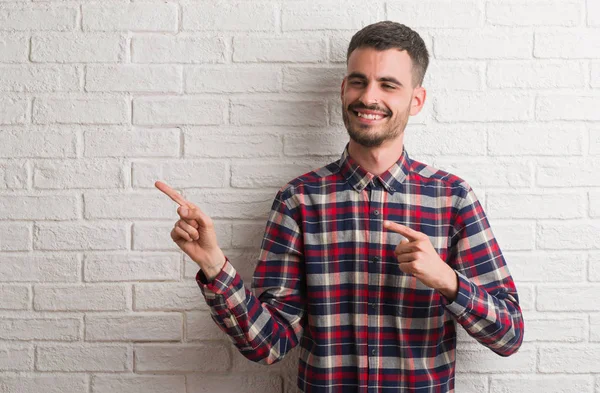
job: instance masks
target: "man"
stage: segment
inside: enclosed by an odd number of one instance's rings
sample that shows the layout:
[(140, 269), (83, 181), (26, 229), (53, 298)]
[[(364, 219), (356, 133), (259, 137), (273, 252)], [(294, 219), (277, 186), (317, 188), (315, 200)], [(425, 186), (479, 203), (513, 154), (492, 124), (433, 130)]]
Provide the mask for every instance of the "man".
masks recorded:
[(270, 213), (253, 282), (255, 295), (245, 288), (241, 279), (218, 246), (210, 217), (159, 181), (156, 186), (182, 205), (178, 210), (181, 217), (170, 235), (180, 248), (201, 266), (197, 279), (215, 321), (247, 359), (268, 364), (280, 361), (291, 348), (301, 344), (297, 386), (303, 392), (454, 392), (456, 329), (458, 323), (478, 341), (503, 357), (518, 351), (523, 338), (523, 321), (515, 286), (481, 205), (470, 186), (458, 177), (409, 158), (402, 141), (408, 118), (421, 112), (427, 94), (421, 84), (428, 64), (428, 51), (419, 35), (402, 24), (381, 22), (366, 27), (354, 35), (348, 48), (347, 73), (340, 88), (344, 122), (351, 138), (339, 161), (295, 179), (279, 190)]

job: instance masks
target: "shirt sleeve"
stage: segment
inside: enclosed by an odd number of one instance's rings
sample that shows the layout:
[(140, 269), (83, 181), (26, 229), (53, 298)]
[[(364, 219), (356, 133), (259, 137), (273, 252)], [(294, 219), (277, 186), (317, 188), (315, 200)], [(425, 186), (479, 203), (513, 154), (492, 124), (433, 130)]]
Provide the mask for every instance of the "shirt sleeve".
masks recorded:
[(242, 355), (253, 361), (266, 364), (272, 364), (282, 359), (288, 351), (298, 344), (303, 330), (305, 310), (304, 302), (303, 241), (301, 232), (295, 216), (296, 210), (292, 211), (286, 204), (281, 190), (273, 202), (262, 243), (258, 264), (255, 270), (253, 281), (253, 292), (247, 289), (231, 263), (227, 260), (221, 271), (210, 283), (200, 270), (197, 276), (197, 281), (210, 309), (212, 318), (217, 324), (231, 339)]
[(467, 194), (460, 204), (453, 226), (454, 232), (451, 238), (448, 263), (458, 273), (458, 291), (456, 299), (451, 303), (442, 297), (446, 308), (473, 338), (501, 356), (509, 356), (518, 350), (523, 340), (524, 323), (516, 288), (498, 244), (495, 238), (483, 209), (471, 187), (468, 188)]

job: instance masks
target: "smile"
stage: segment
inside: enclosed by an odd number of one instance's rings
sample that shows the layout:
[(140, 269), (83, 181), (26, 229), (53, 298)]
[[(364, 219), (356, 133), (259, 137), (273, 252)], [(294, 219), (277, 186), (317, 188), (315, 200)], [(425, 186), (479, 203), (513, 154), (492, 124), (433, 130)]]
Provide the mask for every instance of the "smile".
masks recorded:
[(383, 119), (387, 117), (387, 115), (386, 114), (378, 113), (369, 113), (356, 111), (352, 110), (352, 113), (359, 118), (359, 121), (365, 123), (371, 123), (376, 122)]

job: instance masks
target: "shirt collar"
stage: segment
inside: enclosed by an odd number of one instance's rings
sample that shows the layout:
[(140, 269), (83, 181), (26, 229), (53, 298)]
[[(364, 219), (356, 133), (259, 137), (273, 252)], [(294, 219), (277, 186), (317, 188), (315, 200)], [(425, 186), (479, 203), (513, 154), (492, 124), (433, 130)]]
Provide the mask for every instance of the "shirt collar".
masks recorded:
[(340, 173), (346, 178), (349, 183), (356, 191), (360, 192), (372, 181), (378, 180), (386, 190), (388, 192), (393, 194), (395, 191), (399, 190), (401, 185), (408, 175), (411, 167), (411, 161), (405, 147), (398, 159), (393, 165), (380, 175), (376, 176), (368, 172), (358, 165), (354, 159), (349, 154), (347, 144), (341, 156), (339, 163), (340, 169)]

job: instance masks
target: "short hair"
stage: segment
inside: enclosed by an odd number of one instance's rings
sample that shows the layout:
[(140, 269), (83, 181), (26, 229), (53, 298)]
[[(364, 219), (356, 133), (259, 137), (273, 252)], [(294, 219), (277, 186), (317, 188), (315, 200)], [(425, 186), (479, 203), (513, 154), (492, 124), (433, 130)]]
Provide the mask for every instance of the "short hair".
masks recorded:
[(369, 47), (381, 51), (394, 48), (402, 50), (406, 50), (412, 61), (413, 85), (418, 87), (422, 84), (429, 62), (429, 55), (425, 43), (418, 33), (403, 24), (391, 21), (382, 21), (367, 26), (354, 34), (349, 44), (347, 52), (347, 63), (351, 54), (355, 49), (363, 47)]

